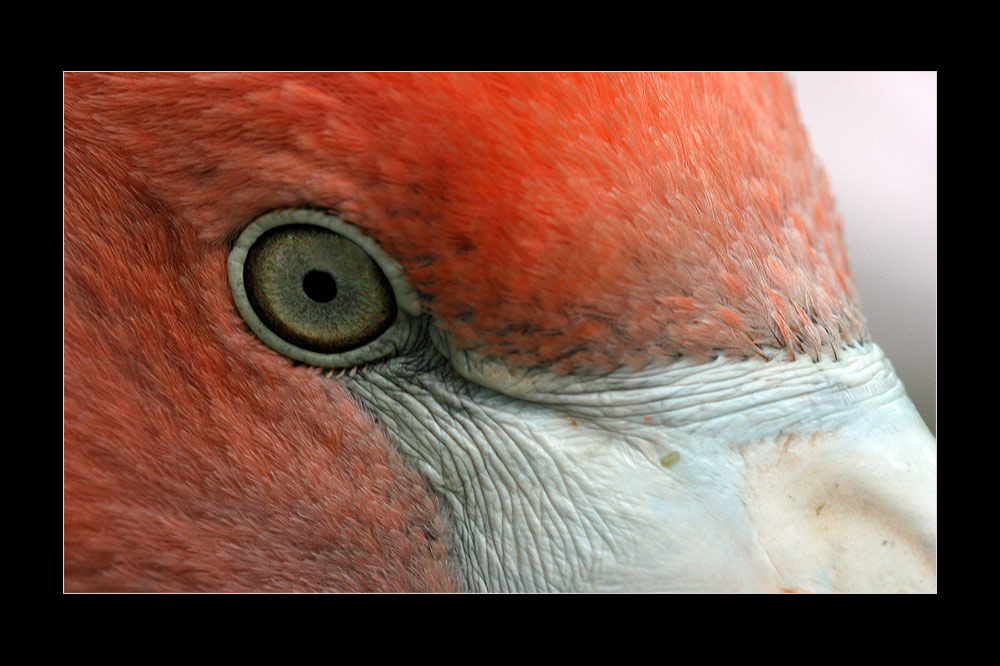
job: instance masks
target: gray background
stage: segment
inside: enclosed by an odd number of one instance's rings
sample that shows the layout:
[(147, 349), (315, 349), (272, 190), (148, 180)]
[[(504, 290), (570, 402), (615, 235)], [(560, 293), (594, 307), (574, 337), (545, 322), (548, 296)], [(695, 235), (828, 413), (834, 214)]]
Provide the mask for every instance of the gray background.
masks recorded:
[(932, 432), (936, 435), (937, 165), (937, 72), (790, 72), (802, 117), (816, 153), (825, 165), (844, 223), (850, 261), (872, 337), (889, 355), (910, 396)]

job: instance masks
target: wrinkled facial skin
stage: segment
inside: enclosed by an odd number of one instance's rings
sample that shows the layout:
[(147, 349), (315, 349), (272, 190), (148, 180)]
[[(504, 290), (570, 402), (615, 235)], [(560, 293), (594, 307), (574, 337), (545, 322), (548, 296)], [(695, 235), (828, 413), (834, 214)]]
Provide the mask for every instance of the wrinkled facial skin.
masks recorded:
[(839, 359), (766, 361), (719, 359), (709, 364), (676, 363), (668, 368), (590, 376), (558, 376), (535, 370), (513, 372), (500, 361), (450, 349), (444, 337), (429, 324), (433, 346), (424, 338), (388, 363), (367, 366), (345, 380), (441, 497), (456, 539), (452, 549), (470, 589), (480, 591), (827, 592), (923, 592), (935, 590), (936, 514), (935, 481), (936, 445), (879, 348), (873, 344), (842, 350)]
[[(790, 89), (778, 75), (476, 75), (110, 74), (66, 78), (66, 587), (76, 590), (827, 592), (930, 592), (936, 590), (936, 445), (858, 310), (831, 194), (796, 116)], [(285, 261), (249, 248), (261, 222), (318, 226), (349, 241), (351, 258), (320, 256), (295, 272), (357, 270), (313, 303), (304, 300)], [(338, 328), (317, 318), (372, 312), (377, 319)], [(298, 300), (295, 322), (283, 322), (286, 291)], [(277, 276), (251, 276), (245, 257)]]

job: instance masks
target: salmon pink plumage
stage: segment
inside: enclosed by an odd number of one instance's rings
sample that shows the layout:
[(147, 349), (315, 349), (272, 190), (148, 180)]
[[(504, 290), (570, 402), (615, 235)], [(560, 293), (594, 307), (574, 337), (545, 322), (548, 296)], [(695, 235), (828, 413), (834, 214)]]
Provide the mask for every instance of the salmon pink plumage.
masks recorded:
[[(445, 474), (402, 445), (375, 393), (283, 357), (253, 335), (233, 304), (226, 258), (244, 227), (268, 211), (304, 209), (332, 214), (378, 244), (416, 292), (435, 344), (465, 378), (511, 396), (514, 391), (462, 369), (458, 357), (500, 359), (513, 375), (546, 371), (554, 377), (596, 376), (719, 359), (779, 364), (840, 354), (870, 342), (855, 292), (829, 183), (809, 147), (789, 85), (781, 74), (581, 73), (567, 74), (381, 73), (68, 73), (65, 78), (65, 568), (67, 590), (448, 591), (471, 588), (466, 541), (448, 534), (461, 509)], [(675, 474), (690, 460), (685, 452), (667, 473)]]

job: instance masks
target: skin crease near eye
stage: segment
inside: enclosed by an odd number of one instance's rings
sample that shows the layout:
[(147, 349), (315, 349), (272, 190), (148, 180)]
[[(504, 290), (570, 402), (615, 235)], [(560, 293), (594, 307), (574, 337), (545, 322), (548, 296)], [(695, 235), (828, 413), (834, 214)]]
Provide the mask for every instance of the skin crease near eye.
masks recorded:
[(69, 73), (65, 74), (64, 346), (64, 577), (67, 591), (218, 592), (936, 592), (936, 444), (861, 312), (830, 182), (812, 151), (787, 77), (776, 73)]

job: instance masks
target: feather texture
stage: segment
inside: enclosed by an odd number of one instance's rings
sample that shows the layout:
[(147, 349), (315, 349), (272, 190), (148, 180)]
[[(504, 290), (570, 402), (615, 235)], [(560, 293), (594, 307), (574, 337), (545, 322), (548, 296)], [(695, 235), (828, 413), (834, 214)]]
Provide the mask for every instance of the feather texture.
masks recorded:
[(375, 238), (403, 267), (429, 313), (457, 347), (503, 357), (509, 364), (591, 372), (718, 354), (766, 357), (780, 350), (813, 355), (866, 339), (829, 186), (809, 148), (788, 84), (780, 75), (576, 74), (74, 74), (65, 79), (65, 463), (66, 577), (68, 589), (452, 590), (457, 586), (448, 564), (441, 511), (422, 481), (386, 443), (385, 437), (343, 387), (312, 372), (288, 373), (288, 363), (251, 336), (232, 306), (224, 267), (229, 245), (249, 219), (275, 208), (308, 206), (333, 210)]
[(446, 557), (439, 507), (418, 475), (404, 464), (366, 413), (344, 389), (311, 373), (289, 373), (288, 363), (249, 335), (226, 293), (225, 244), (200, 241), (193, 226), (180, 222), (168, 201), (151, 193), (128, 154), (88, 105), (83, 78), (68, 77), (66, 114), (64, 339), (65, 425), (64, 480), (65, 584), (68, 591), (374, 591), (448, 591), (456, 588)]

